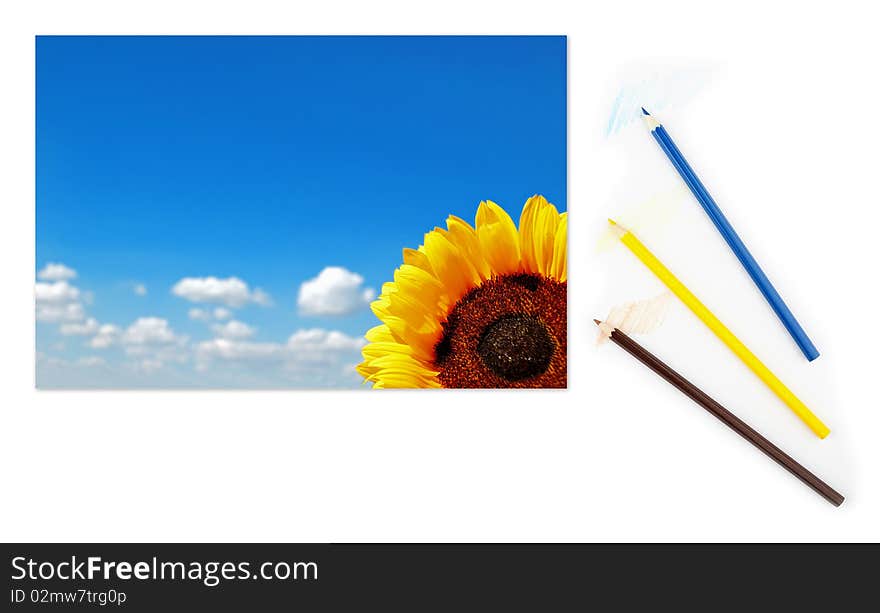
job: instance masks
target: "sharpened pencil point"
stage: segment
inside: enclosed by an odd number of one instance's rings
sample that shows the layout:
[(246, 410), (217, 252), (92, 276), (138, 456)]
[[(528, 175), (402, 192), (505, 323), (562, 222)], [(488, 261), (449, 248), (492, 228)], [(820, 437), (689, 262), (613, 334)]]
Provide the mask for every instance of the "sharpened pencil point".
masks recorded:
[(596, 325), (600, 325), (601, 323), (601, 321), (597, 319), (593, 319), (593, 320)]
[(623, 237), (628, 231), (628, 229), (622, 226), (613, 220), (608, 218), (610, 232), (618, 239)]
[(652, 132), (661, 125), (659, 121), (645, 109), (642, 106), (643, 115), (643, 119), (646, 125)]

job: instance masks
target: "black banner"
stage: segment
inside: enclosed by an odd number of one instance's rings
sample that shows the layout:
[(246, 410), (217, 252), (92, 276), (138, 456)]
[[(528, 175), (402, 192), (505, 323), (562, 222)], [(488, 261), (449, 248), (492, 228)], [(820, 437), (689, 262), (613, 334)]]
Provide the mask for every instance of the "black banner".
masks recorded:
[(151, 611), (319, 611), (388, 610), (420, 611), (425, 609), (470, 610), (621, 610), (692, 605), (714, 608), (717, 603), (762, 609), (772, 604), (789, 608), (797, 604), (838, 606), (869, 592), (876, 577), (876, 545), (721, 545), (324, 544), (15, 544), (2, 546), (6, 586), (4, 611), (98, 610)]

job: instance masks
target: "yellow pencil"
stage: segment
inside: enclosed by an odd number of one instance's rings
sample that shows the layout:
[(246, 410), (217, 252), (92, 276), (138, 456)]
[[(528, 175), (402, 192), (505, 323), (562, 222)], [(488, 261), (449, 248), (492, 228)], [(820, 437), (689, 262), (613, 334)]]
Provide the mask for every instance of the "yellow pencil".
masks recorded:
[(825, 438), (830, 432), (829, 428), (798, 398), (677, 278), (645, 246), (632, 232), (609, 219), (612, 229), (619, 239), (714, 333), (820, 438)]

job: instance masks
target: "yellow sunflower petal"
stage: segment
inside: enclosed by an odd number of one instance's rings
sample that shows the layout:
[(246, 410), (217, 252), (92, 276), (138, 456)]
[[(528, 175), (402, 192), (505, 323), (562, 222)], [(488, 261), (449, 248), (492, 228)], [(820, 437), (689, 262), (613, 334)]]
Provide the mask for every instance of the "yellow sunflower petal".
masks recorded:
[(542, 210), (538, 217), (535, 235), (535, 252), (538, 265), (538, 273), (544, 275), (549, 275), (554, 259), (555, 240), (559, 223), (559, 215), (555, 207), (552, 204)]
[(408, 357), (412, 357), (414, 351), (409, 346), (395, 342), (380, 342), (378, 343), (371, 343), (364, 347), (362, 354), (366, 360), (369, 360), (387, 355), (399, 355)]
[(437, 371), (431, 370), (418, 361), (409, 356), (401, 354), (386, 354), (369, 360), (372, 367), (387, 369), (393, 369), (402, 372), (407, 372), (415, 376), (426, 377), (433, 377), (437, 375)]
[(567, 282), (567, 212), (561, 214), (555, 237), (553, 255), (553, 264), (548, 275), (562, 282)]
[(380, 294), (380, 298), (383, 297), (387, 297), (391, 294), (397, 291), (397, 288), (394, 282), (387, 282), (382, 285)]
[(559, 215), (557, 209), (542, 196), (536, 194), (527, 201), (521, 214), (519, 231), (520, 235), (523, 265), (526, 272), (548, 275), (553, 262), (555, 238), (559, 221)]
[(413, 388), (440, 387), (437, 377), (437, 372), (423, 367), (420, 362), (413, 358), (396, 354), (391, 354), (375, 358), (369, 358), (362, 364), (357, 367), (358, 372), (364, 376), (365, 380), (374, 383), (374, 388), (393, 387)]
[(365, 380), (373, 374), (374, 374), (375, 370), (371, 368), (367, 362), (359, 364), (354, 368)]
[(381, 324), (370, 329), (366, 332), (365, 337), (368, 342), (393, 342), (393, 337), (387, 325)]
[(404, 264), (395, 271), (394, 275), (397, 291), (387, 297), (391, 305), (390, 311), (395, 315), (422, 318), (428, 317), (434, 320), (438, 318), (441, 308), (440, 304), (446, 301), (447, 290), (434, 275), (412, 265)]
[(429, 273), (433, 273), (434, 272), (428, 259), (424, 252), (408, 248), (404, 248), (403, 251), (403, 263), (415, 266)]
[(419, 360), (400, 354), (393, 353), (370, 359), (366, 371), (373, 371), (366, 378), (374, 382), (380, 387), (439, 387), (437, 380), (437, 372), (426, 367)]
[(388, 296), (383, 294), (369, 305), (371, 309), (378, 319), (383, 320), (390, 315), (389, 309), (390, 303)]
[(466, 263), (466, 258), (441, 230), (437, 229), (425, 235), (425, 252), (438, 279), (440, 279), (446, 292), (445, 300), (443, 306), (447, 307), (455, 303), (475, 283), (472, 270)]
[(522, 262), (525, 271), (534, 273), (538, 271), (537, 259), (535, 255), (534, 236), (534, 231), (537, 216), (546, 200), (542, 196), (536, 195), (527, 200), (522, 210), (519, 222), (519, 230)]
[(493, 275), (489, 264), (483, 256), (477, 234), (473, 227), (465, 221), (451, 214), (447, 219), (447, 226), (449, 235), (473, 271), (473, 281), (476, 286)]
[(426, 297), (412, 292), (398, 292), (391, 297), (391, 306), (389, 311), (398, 317), (406, 321), (408, 329), (418, 334), (427, 334), (440, 331), (440, 325), (432, 307), (421, 301)]
[(424, 361), (429, 362), (434, 358), (434, 348), (439, 339), (439, 332), (417, 330), (404, 319), (397, 316), (387, 315), (384, 320), (396, 342), (405, 344), (412, 348), (414, 354)]
[(501, 275), (521, 271), (519, 236), (515, 224), (507, 213), (499, 206), (491, 201), (485, 201), (480, 203), (476, 216), (476, 231), (480, 244), (482, 253), (490, 267), (493, 275)]

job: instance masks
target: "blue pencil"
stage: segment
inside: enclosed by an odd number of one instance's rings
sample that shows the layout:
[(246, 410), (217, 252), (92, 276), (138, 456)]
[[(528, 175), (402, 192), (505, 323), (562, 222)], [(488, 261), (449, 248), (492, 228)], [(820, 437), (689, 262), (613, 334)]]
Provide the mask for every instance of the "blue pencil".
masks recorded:
[(647, 111), (642, 107), (646, 122), (651, 133), (729, 246), (739, 260), (807, 359), (811, 361), (820, 356), (818, 351), (779, 294), (753, 257), (684, 157), (664, 127)]

